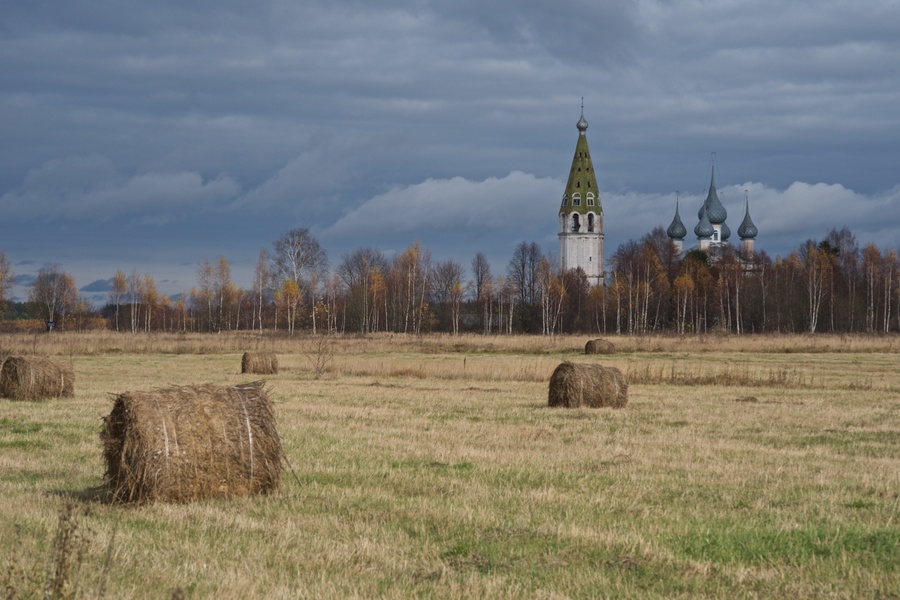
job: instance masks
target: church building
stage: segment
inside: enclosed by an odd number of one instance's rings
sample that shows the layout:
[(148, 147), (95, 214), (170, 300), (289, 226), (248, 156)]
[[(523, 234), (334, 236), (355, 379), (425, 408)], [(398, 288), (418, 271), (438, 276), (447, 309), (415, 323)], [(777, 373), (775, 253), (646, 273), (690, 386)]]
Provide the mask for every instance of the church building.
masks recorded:
[(579, 132), (570, 172), (559, 210), (559, 251), (561, 267), (563, 271), (580, 267), (587, 276), (590, 286), (604, 283), (603, 261), (603, 214), (597, 181), (589, 150), (586, 134), (588, 123), (584, 116), (582, 107), (582, 115), (576, 125)]
[[(559, 211), (559, 245), (560, 267), (564, 271), (581, 267), (591, 286), (604, 284), (604, 254), (603, 211), (595, 172), (591, 157), (586, 134), (588, 123), (584, 116), (582, 104), (582, 114), (576, 125), (579, 133), (569, 174)], [(715, 175), (715, 162), (713, 153), (710, 182), (707, 195), (697, 214), (698, 221), (693, 230), (697, 238), (697, 250), (709, 251), (726, 246), (731, 236), (731, 230), (727, 223), (727, 211), (716, 188)], [(749, 202), (745, 197), (745, 215), (737, 231), (741, 244), (741, 258), (748, 264), (753, 258), (755, 241), (758, 231), (749, 214)], [(684, 252), (684, 242), (688, 232), (680, 216), (678, 200), (676, 199), (675, 215), (666, 232), (680, 253)]]
[[(698, 222), (693, 231), (697, 237), (697, 249), (705, 251), (726, 245), (731, 235), (731, 231), (726, 222), (727, 212), (716, 189), (715, 178), (715, 164), (714, 158), (711, 167), (711, 178), (706, 199), (701, 206), (698, 212)], [(741, 253), (743, 258), (748, 260), (753, 257), (755, 242), (758, 231), (749, 214), (749, 201), (745, 196), (745, 214), (742, 222), (737, 231), (741, 241)], [(684, 239), (687, 235), (687, 230), (680, 217), (678, 199), (676, 205), (675, 215), (667, 230), (667, 235), (672, 240), (679, 252), (682, 252)]]

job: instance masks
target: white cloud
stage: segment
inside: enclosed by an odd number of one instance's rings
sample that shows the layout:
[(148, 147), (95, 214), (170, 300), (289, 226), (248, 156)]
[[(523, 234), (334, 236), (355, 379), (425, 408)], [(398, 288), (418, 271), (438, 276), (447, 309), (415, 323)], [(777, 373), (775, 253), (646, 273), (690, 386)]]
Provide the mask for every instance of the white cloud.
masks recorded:
[[(476, 244), (505, 239), (505, 246), (512, 247), (519, 241), (539, 241), (555, 252), (557, 210), (564, 185), (562, 181), (513, 171), (505, 177), (473, 181), (458, 177), (439, 180), (431, 179), (414, 185), (398, 187), (369, 199), (317, 234), (325, 242), (354, 246), (367, 245), (372, 240), (422, 240), (424, 244), (446, 244), (448, 239), (479, 241), (465, 246), (467, 252), (478, 251)], [(808, 238), (822, 239), (830, 229), (846, 226), (863, 242), (871, 239), (877, 244), (895, 247), (900, 239), (900, 185), (887, 192), (866, 196), (838, 184), (796, 182), (785, 189), (777, 189), (758, 182), (719, 187), (719, 191), (728, 212), (728, 224), (732, 231), (732, 243), (738, 243), (737, 230), (743, 218), (745, 191), (749, 200), (751, 218), (760, 230), (756, 246), (772, 255), (784, 255)], [(601, 193), (608, 255), (629, 239), (638, 239), (656, 226), (667, 228), (674, 215), (676, 194), (652, 194), (631, 191), (623, 193)], [(680, 214), (692, 241), (697, 211), (707, 196), (703, 194), (680, 194)]]
[(487, 232), (503, 232), (512, 236), (539, 228), (544, 214), (553, 212), (553, 203), (561, 199), (563, 185), (560, 181), (519, 172), (513, 172), (504, 177), (473, 181), (460, 177), (445, 179), (429, 179), (421, 183), (396, 188), (374, 197), (355, 208), (349, 210), (332, 225), (323, 230), (322, 237), (335, 236), (340, 237), (402, 235), (410, 234), (423, 235), (428, 232), (453, 232), (473, 236)]
[[(855, 234), (862, 245), (871, 241), (879, 246), (897, 248), (900, 243), (900, 185), (888, 191), (867, 196), (837, 184), (795, 182), (785, 189), (777, 189), (758, 182), (747, 182), (741, 185), (723, 186), (718, 190), (728, 213), (727, 222), (732, 232), (731, 243), (738, 243), (737, 230), (743, 218), (745, 191), (749, 202), (750, 215), (759, 232), (756, 242), (758, 250), (765, 250), (771, 255), (785, 255), (807, 239), (822, 239), (831, 230), (846, 226)], [(607, 194), (604, 198), (606, 236), (615, 246), (630, 239), (637, 239), (657, 225), (667, 228), (674, 216), (675, 194), (651, 195), (631, 192), (623, 195)], [(679, 201), (681, 218), (688, 231), (687, 241), (694, 240), (693, 229), (697, 222), (696, 213), (705, 199), (704, 195), (681, 195)]]
[[(884, 192), (868, 195), (861, 194), (838, 184), (795, 182), (784, 190), (773, 189), (760, 183), (750, 183), (731, 189), (731, 196), (741, 198), (743, 188), (748, 190), (752, 218), (761, 232), (757, 242), (765, 249), (767, 236), (780, 254), (784, 254), (807, 239), (821, 239), (832, 229), (849, 228), (863, 244), (871, 242), (881, 246), (897, 248), (900, 243), (900, 185)], [(743, 214), (743, 210), (735, 223), (739, 224)]]
[(233, 208), (244, 208), (251, 207), (255, 209), (277, 207), (310, 216), (319, 216), (329, 211), (333, 212), (332, 202), (339, 192), (346, 188), (351, 174), (344, 161), (345, 152), (350, 149), (335, 148), (329, 140), (315, 145), (291, 159), (281, 168), (261, 184), (240, 197), (233, 203)]

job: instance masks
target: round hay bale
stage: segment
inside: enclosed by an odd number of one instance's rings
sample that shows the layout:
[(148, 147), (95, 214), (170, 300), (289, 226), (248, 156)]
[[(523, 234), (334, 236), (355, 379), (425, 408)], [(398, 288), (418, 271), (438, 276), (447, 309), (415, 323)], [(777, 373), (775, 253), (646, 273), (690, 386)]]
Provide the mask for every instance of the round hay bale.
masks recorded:
[(615, 352), (615, 347), (611, 342), (601, 339), (596, 339), (594, 340), (589, 340), (585, 346), (585, 354), (611, 354)]
[(16, 400), (36, 400), (49, 398), (74, 397), (74, 372), (71, 365), (58, 362), (49, 358), (34, 356), (30, 357), (10, 356), (3, 363), (0, 373), (0, 396)]
[(277, 430), (273, 408), (261, 381), (233, 386), (211, 384), (165, 388), (147, 392), (127, 392), (116, 396), (111, 413), (105, 418), (101, 438), (106, 466), (105, 478), (109, 487), (109, 499), (114, 502), (186, 502), (199, 499), (265, 494), (281, 487), (284, 454)]
[(241, 368), (241, 373), (254, 374), (278, 374), (278, 363), (277, 356), (273, 353), (245, 352), (242, 357)]
[(627, 383), (619, 368), (593, 364), (577, 364), (563, 361), (554, 371), (550, 379), (549, 390), (549, 406), (573, 408), (582, 407), (602, 407), (623, 408), (627, 403)]

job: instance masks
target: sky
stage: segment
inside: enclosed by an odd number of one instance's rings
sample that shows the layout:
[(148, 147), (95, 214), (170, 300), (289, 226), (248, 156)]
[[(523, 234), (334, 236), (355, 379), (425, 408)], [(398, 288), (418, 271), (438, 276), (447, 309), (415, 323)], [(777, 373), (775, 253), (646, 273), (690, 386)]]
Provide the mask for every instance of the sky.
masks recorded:
[(149, 273), (162, 293), (173, 295), (191, 290), (202, 259), (227, 258), (238, 286), (248, 287), (260, 252), (291, 228), (308, 228), (326, 251), (333, 269), (353, 248), (374, 247), (391, 256), (420, 240), (434, 261), (455, 260), (468, 268), (477, 251), (486, 254), (495, 274), (503, 274), (517, 244), (534, 242), (558, 256), (557, 215), (577, 139), (582, 104), (604, 212), (606, 253), (672, 220), (677, 196), (689, 233), (709, 183), (711, 157), (732, 232), (743, 218), (745, 196), (759, 233), (755, 245), (774, 257), (846, 225), (861, 245), (900, 246), (900, 0), (652, 0), (594, 1), (478, 0), (156, 0), (10, 0), (0, 21), (0, 246), (17, 274), (16, 298), (24, 300), (37, 270), (54, 263), (73, 275), (83, 295), (101, 303), (115, 271)]

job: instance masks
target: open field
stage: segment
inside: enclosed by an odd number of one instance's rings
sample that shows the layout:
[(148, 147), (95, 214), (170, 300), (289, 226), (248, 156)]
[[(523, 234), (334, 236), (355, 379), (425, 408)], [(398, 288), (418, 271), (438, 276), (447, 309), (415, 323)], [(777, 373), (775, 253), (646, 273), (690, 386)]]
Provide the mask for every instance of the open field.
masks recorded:
[[(72, 362), (76, 373), (75, 398), (42, 402), (0, 402), (0, 578), (16, 592), (40, 597), (62, 531), (68, 531), (70, 569), (61, 596), (78, 588), (81, 597), (167, 598), (177, 589), (190, 598), (480, 597), (503, 598), (720, 598), (900, 598), (900, 337), (817, 336), (610, 338), (619, 351), (607, 356), (581, 354), (587, 338), (399, 336), (329, 339), (324, 347), (309, 340), (252, 335), (56, 335), (0, 337), (0, 355), (39, 353)], [(282, 491), (266, 497), (176, 505), (116, 506), (103, 503), (100, 419), (111, 411), (113, 394), (176, 384), (249, 382), (259, 377), (239, 374), (242, 351), (277, 351), (281, 372), (265, 377), (289, 463)], [(629, 381), (629, 403), (625, 409), (548, 409), (547, 386), (551, 372), (563, 359), (620, 366)]]

